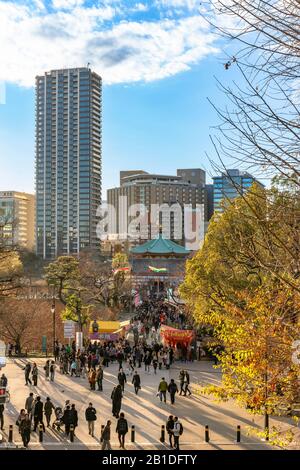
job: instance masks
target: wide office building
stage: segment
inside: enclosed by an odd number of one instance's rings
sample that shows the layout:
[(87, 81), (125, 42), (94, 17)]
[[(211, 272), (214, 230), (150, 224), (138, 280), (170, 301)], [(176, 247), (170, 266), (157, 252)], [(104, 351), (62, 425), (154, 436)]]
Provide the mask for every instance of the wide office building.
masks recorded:
[(45, 258), (54, 258), (60, 255), (75, 254), (84, 249), (97, 250), (99, 243), (96, 234), (96, 211), (101, 202), (101, 132), (102, 78), (87, 67), (51, 71), (36, 77), (36, 194), (37, 198), (36, 223), (37, 254)]
[(11, 191), (0, 191), (0, 242), (5, 245), (16, 246), (32, 251), (35, 251), (35, 195), (23, 192)]
[(243, 172), (237, 169), (229, 169), (217, 176), (213, 177), (213, 206), (214, 212), (223, 212), (224, 203), (226, 206), (226, 201), (231, 202), (229, 201), (233, 199), (242, 195), (246, 193), (254, 183), (256, 183), (263, 187), (263, 185), (253, 176), (247, 172)]
[[(127, 236), (132, 243), (141, 243), (157, 237), (161, 226), (163, 237), (169, 239), (186, 246), (188, 249), (192, 249), (186, 236), (188, 222), (197, 232), (197, 243), (190, 242), (195, 246), (199, 247), (199, 243), (203, 240), (205, 227), (205, 172), (201, 169), (177, 169), (177, 175), (166, 175), (150, 174), (142, 170), (120, 171), (120, 186), (107, 190), (107, 201), (110, 207), (115, 207), (115, 222), (113, 231), (118, 239), (122, 239)], [(131, 209), (140, 205), (146, 208), (144, 220), (135, 224), (136, 211), (130, 212)], [(198, 216), (198, 225), (194, 222)]]

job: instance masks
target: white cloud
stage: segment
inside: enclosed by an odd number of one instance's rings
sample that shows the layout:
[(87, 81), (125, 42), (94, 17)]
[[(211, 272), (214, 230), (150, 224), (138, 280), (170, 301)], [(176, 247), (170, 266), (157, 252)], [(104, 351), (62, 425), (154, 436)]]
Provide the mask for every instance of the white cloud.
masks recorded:
[(149, 5), (147, 5), (143, 3), (137, 3), (132, 7), (133, 11), (144, 12), (148, 11), (149, 9)]
[(199, 6), (201, 2), (198, 0), (155, 0), (155, 4), (163, 8), (180, 8), (184, 9), (193, 10), (199, 8)]
[(83, 5), (85, 0), (52, 0), (52, 4), (55, 9), (67, 9), (65, 10), (71, 9), (77, 6)]
[(165, 18), (158, 21), (151, 18), (136, 22), (125, 16), (120, 20), (120, 7), (114, 8), (114, 2), (99, 2), (99, 6), (86, 7), (77, 3), (69, 10), (67, 5), (75, 4), (75, 0), (52, 0), (58, 6), (56, 11), (37, 11), (35, 3), (23, 5), (0, 1), (0, 24), (6, 26), (0, 29), (1, 58), (0, 67), (0, 80), (9, 81), (25, 86), (32, 86), (36, 75), (52, 69), (67, 67), (84, 66), (87, 62), (91, 62), (91, 67), (103, 77), (105, 83), (127, 83), (137, 81), (148, 81), (160, 79), (186, 70), (209, 54), (216, 52), (214, 35), (210, 32), (207, 24), (198, 14), (170, 20)]

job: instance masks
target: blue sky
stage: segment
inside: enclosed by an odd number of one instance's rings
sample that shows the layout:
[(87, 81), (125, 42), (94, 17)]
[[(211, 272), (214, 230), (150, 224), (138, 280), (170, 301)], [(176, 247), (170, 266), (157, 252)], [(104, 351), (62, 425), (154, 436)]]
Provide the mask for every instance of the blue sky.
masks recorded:
[(208, 137), (219, 120), (207, 100), (208, 96), (220, 105), (225, 99), (217, 89), (214, 74), (222, 81), (234, 80), (234, 70), (224, 71), (225, 45), (219, 43), (199, 13), (199, 2), (192, 0), (156, 0), (145, 2), (108, 0), (100, 2), (79, 0), (21, 0), (13, 2), (0, 0), (0, 25), (5, 24), (6, 28), (0, 28), (1, 55), (0, 78), (5, 85), (5, 103), (0, 105), (0, 189), (34, 191), (34, 76), (47, 70), (64, 67), (82, 66), (90, 61), (91, 67), (103, 77), (103, 197), (107, 188), (118, 185), (120, 169), (142, 169), (153, 172), (175, 174), (177, 167), (202, 167), (210, 173), (210, 166), (205, 152), (213, 153)]

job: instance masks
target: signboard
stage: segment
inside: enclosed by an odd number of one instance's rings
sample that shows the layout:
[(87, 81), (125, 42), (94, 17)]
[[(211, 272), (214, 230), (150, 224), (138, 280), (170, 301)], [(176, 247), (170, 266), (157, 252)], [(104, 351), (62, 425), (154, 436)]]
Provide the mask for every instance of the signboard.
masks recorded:
[(77, 350), (82, 350), (83, 348), (83, 333), (81, 332), (76, 332), (76, 350), (79, 351)]
[(46, 336), (42, 336), (42, 352), (47, 352), (47, 338)]
[(121, 325), (119, 321), (98, 321), (94, 320), (96, 321), (91, 321), (89, 327), (89, 337), (91, 340), (108, 339), (109, 339), (109, 337), (105, 338), (101, 336), (104, 334), (108, 334), (111, 335), (115, 333), (119, 330), (120, 330)]
[(195, 332), (192, 330), (181, 330), (170, 327), (165, 325), (161, 325), (160, 332), (162, 339), (166, 342), (172, 345), (176, 345), (178, 343), (185, 344), (183, 345), (187, 346), (194, 340), (195, 336)]
[(64, 338), (75, 338), (75, 322), (71, 321), (65, 321), (64, 324)]

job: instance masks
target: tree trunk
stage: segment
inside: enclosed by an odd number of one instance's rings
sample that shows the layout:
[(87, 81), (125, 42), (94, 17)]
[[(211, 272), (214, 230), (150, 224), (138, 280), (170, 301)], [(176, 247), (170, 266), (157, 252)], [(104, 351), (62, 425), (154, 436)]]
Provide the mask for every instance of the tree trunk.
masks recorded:
[(266, 410), (264, 417), (264, 432), (265, 430), (266, 441), (269, 441), (269, 415), (267, 411)]

